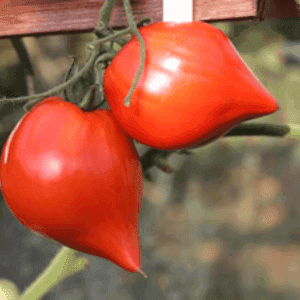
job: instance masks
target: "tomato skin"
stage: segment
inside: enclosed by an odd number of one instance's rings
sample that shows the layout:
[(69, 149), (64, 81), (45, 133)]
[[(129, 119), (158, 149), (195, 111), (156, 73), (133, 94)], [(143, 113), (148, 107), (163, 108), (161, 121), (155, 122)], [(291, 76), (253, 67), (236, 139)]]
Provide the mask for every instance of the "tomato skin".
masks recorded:
[(143, 184), (141, 167), (138, 154), (131, 140), (122, 130), (113, 118), (110, 110), (99, 110), (91, 112), (84, 112), (76, 106), (57, 97), (51, 97), (41, 102), (22, 118), (9, 137), (3, 149), (1, 160), (1, 190), (8, 205), (12, 212), (22, 224), (39, 233), (77, 250), (109, 259), (128, 271), (135, 272), (140, 268), (140, 251), (138, 225), (138, 216)]
[(273, 113), (278, 109), (277, 101), (265, 88), (244, 62), (226, 35), (214, 26), (201, 22), (180, 23), (166, 22), (161, 22), (143, 27), (139, 30), (144, 40), (146, 48), (146, 58), (145, 65), (137, 86), (131, 98), (131, 103), (129, 107), (124, 106), (124, 100), (132, 84), (140, 63), (140, 45), (135, 37), (124, 46), (114, 58), (106, 70), (104, 76), (104, 91), (110, 107), (116, 119), (125, 131), (135, 140), (151, 147), (161, 149), (175, 149), (192, 147), (210, 142), (223, 135), (240, 122)]

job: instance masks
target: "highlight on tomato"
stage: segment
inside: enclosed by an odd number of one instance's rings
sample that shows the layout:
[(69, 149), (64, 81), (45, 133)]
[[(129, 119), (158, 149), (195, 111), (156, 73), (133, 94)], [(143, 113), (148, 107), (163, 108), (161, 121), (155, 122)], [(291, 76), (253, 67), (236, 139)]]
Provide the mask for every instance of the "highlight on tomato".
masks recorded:
[(203, 145), (223, 135), (240, 122), (274, 113), (279, 108), (276, 99), (272, 96), (248, 67), (236, 50), (230, 40), (222, 31), (211, 25), (203, 22), (194, 21), (186, 23), (160, 22), (139, 29), (145, 43), (146, 51), (146, 59), (144, 67), (136, 88), (132, 95), (130, 107), (124, 106), (124, 100), (132, 84), (140, 63), (140, 44), (135, 36), (116, 55), (106, 70), (104, 76), (104, 89), (107, 100), (114, 116), (126, 133), (139, 142), (154, 148), (163, 149), (176, 149), (193, 147)]
[(143, 183), (140, 160), (132, 141), (122, 130), (114, 119), (110, 110), (101, 110), (85, 112), (73, 104), (55, 96), (42, 101), (34, 107), (20, 120), (11, 133), (2, 151), (0, 176), (2, 193), (11, 211), (21, 223), (32, 230), (71, 248), (108, 259), (128, 271), (135, 272), (140, 271), (140, 252), (138, 219)]

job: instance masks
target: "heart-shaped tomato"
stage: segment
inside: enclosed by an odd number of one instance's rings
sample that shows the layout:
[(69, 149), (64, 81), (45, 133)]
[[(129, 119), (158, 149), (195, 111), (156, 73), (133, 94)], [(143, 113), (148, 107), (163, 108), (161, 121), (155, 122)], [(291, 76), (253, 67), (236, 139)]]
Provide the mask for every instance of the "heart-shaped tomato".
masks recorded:
[(107, 100), (116, 119), (125, 131), (134, 139), (153, 148), (166, 149), (174, 149), (192, 147), (210, 142), (221, 136), (242, 121), (266, 115), (275, 112), (278, 108), (276, 100), (265, 88), (244, 62), (226, 35), (215, 27), (209, 24), (197, 21), (185, 23), (162, 22), (143, 27), (139, 30), (145, 43), (146, 49), (146, 58), (145, 65), (137, 86), (131, 97), (131, 102), (129, 108), (124, 105), (125, 98), (132, 84), (140, 64), (140, 44), (135, 36), (116, 55), (106, 70), (104, 76), (104, 89)]
[(132, 272), (138, 271), (140, 267), (140, 252), (138, 218), (142, 187), (142, 172), (138, 154), (131, 140), (122, 130), (113, 118), (110, 110), (100, 110), (89, 112), (84, 112), (76, 106), (57, 97), (53, 97), (42, 101), (22, 118), (11, 133), (4, 147), (1, 158), (1, 189), (8, 206), (21, 223), (33, 230), (72, 248), (108, 259), (125, 269)]

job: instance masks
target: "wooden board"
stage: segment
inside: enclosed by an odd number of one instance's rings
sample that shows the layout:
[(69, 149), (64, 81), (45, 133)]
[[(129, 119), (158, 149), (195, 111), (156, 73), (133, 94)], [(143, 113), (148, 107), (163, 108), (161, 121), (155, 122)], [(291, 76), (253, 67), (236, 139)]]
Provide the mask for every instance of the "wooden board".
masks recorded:
[[(72, 32), (87, 32), (92, 31), (98, 20), (99, 11), (105, 0), (0, 0), (0, 36), (1, 38), (31, 35), (52, 34)], [(257, 18), (264, 19), (293, 16), (294, 17), (299, 17), (299, 11), (294, 0), (194, 0), (194, 20), (203, 20), (207, 21), (226, 20), (251, 19)], [(131, 0), (132, 8), (137, 21), (146, 16), (150, 16), (154, 22), (162, 21), (163, 15), (163, 0)], [(123, 27), (127, 25), (125, 14), (122, 5), (122, 0), (118, 0), (116, 9), (113, 14), (111, 23), (113, 27)]]

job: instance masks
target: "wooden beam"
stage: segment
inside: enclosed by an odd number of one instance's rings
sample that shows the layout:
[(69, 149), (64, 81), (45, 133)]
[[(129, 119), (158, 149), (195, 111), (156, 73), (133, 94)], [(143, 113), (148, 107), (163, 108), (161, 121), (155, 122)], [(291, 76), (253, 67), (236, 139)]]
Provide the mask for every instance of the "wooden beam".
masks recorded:
[[(105, 0), (2, 0), (0, 3), (0, 38), (32, 35), (72, 33), (79, 32), (88, 32), (92, 31), (98, 20), (99, 11)], [(296, 18), (300, 16), (295, 0), (194, 0), (194, 20), (214, 21), (219, 20), (254, 19), (259, 17), (260, 20), (272, 18), (280, 18), (292, 16)], [(163, 20), (163, 0), (132, 0), (132, 8), (137, 21), (146, 16), (150, 16), (155, 23)], [(125, 14), (122, 5), (122, 0), (118, 0), (116, 9), (114, 11), (111, 23), (113, 27), (123, 27), (127, 25)]]
[(203, 20), (207, 21), (218, 20), (225, 20), (245, 18), (255, 18), (257, 13), (257, 0), (238, 0), (240, 1), (233, 0), (207, 0), (203, 1), (199, 0), (194, 2), (194, 20)]
[(257, 17), (261, 20), (268, 20), (281, 19), (289, 17), (300, 17), (300, 10), (295, 0), (261, 0), (258, 4), (258, 8)]

